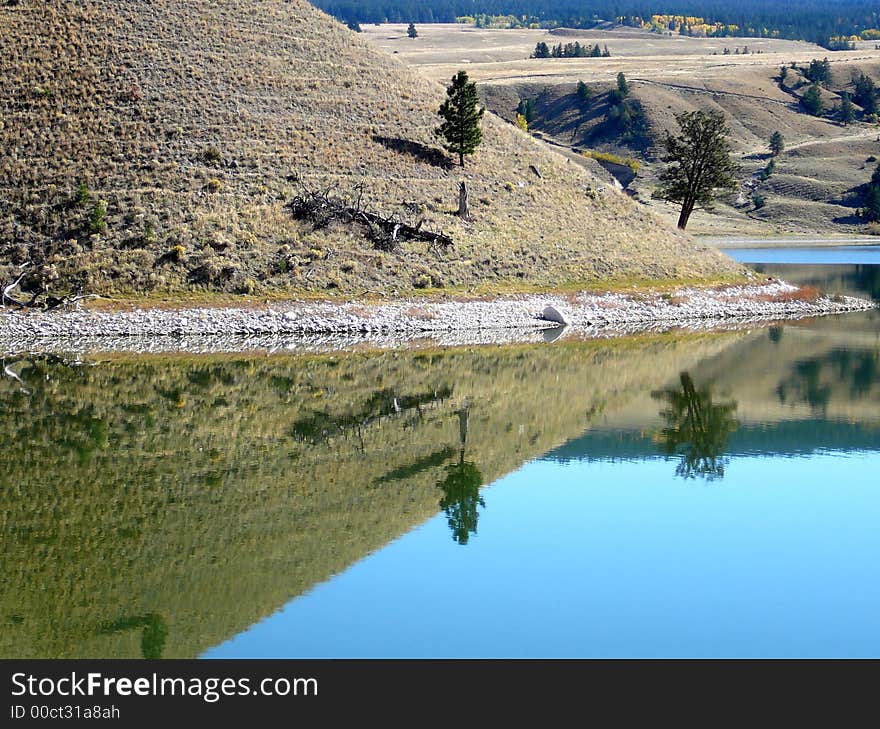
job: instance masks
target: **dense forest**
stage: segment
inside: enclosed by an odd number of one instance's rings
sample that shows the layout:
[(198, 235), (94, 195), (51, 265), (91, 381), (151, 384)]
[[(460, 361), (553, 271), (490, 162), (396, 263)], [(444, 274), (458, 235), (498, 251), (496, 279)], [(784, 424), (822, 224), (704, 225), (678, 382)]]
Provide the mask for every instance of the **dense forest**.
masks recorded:
[(714, 23), (738, 27), (734, 34), (749, 36), (772, 36), (816, 42), (827, 46), (834, 37), (857, 35), (866, 30), (880, 28), (880, 6), (873, 0), (742, 0), (734, 4), (724, 0), (557, 0), (373, 0), (316, 0), (316, 4), (329, 13), (345, 20), (371, 23), (386, 22), (453, 22), (461, 16), (494, 15), (509, 15), (528, 18), (541, 26), (590, 27), (602, 20), (622, 19), (634, 25), (638, 19), (648, 20), (655, 14), (698, 16)]

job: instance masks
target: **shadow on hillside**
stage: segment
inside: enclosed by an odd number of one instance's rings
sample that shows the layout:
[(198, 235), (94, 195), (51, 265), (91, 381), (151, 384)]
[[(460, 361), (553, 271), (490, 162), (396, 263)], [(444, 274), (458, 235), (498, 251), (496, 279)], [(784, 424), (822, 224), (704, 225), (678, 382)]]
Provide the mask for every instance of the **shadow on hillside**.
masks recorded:
[(863, 225), (865, 221), (862, 217), (855, 213), (853, 214), (838, 216), (832, 219), (832, 222), (836, 224), (857, 226), (859, 225)]
[(388, 149), (399, 153), (408, 155), (433, 166), (446, 169), (451, 168), (452, 163), (446, 154), (440, 150), (414, 141), (396, 137), (387, 137), (373, 134), (372, 139)]

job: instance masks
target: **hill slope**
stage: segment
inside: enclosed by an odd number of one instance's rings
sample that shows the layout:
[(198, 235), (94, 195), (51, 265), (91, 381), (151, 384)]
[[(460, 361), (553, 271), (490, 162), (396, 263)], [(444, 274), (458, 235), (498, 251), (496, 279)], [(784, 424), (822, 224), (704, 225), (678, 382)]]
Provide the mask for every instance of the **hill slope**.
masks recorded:
[[(0, 8), (0, 274), (7, 281), (16, 265), (33, 262), (26, 285), (81, 286), (93, 291), (176, 290), (187, 288), (248, 292), (338, 289), (348, 293), (423, 285), (471, 286), (483, 280), (520, 281), (543, 286), (613, 277), (717, 276), (739, 271), (729, 260), (674, 233), (624, 197), (607, 190), (586, 172), (494, 118), (484, 120), (484, 143), (467, 169), (449, 167), (433, 133), (443, 89), (374, 48), (306, 2), (175, 0), (134, 3), (23, 0)], [(407, 244), (393, 253), (376, 252), (359, 231), (333, 227), (318, 232), (293, 220), (286, 206), (300, 188), (336, 186), (340, 194), (352, 195), (360, 182), (370, 208), (449, 233), (456, 242), (451, 253), (428, 252), (424, 243)], [(453, 215), (459, 180), (470, 186), (473, 220), (466, 223)]]
[[(854, 122), (843, 126), (838, 111), (843, 93), (854, 96), (855, 80), (861, 73), (876, 81), (880, 78), (880, 59), (831, 55), (831, 78), (821, 92), (825, 110), (819, 116), (810, 115), (799, 101), (810, 85), (804, 74), (807, 63), (786, 67), (786, 79), (780, 79), (780, 66), (764, 62), (758, 54), (753, 66), (735, 65), (686, 76), (674, 68), (664, 74), (626, 74), (631, 91), (627, 102), (632, 120), (626, 129), (610, 114), (614, 82), (603, 78), (595, 82), (585, 73), (593, 94), (588, 104), (578, 101), (576, 81), (543, 78), (481, 84), (480, 92), (488, 107), (512, 123), (520, 100), (532, 99), (534, 115), (529, 127), (551, 141), (577, 149), (593, 148), (626, 156), (634, 155), (645, 163), (629, 189), (672, 221), (677, 215), (677, 208), (650, 200), (662, 168), (664, 133), (677, 131), (675, 114), (702, 108), (722, 112), (731, 130), (730, 143), (742, 167), (740, 191), (724, 197), (712, 212), (697, 211), (688, 231), (736, 234), (820, 233), (855, 235), (869, 230), (855, 212), (862, 204), (862, 188), (871, 176), (880, 147), (880, 129), (857, 103), (854, 107)], [(783, 134), (787, 149), (775, 160), (772, 175), (765, 180), (760, 173), (769, 163), (768, 140), (775, 130)], [(751, 198), (756, 192), (765, 204), (757, 209)]]

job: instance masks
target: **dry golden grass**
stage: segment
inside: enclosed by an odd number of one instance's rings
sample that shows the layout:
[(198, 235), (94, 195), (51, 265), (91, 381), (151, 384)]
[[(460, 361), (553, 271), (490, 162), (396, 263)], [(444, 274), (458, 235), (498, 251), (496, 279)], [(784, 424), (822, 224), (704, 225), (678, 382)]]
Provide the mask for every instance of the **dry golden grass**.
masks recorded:
[[(432, 287), (512, 286), (524, 283), (542, 287), (636, 276), (648, 279), (728, 275), (739, 269), (726, 258), (675, 233), (641, 207), (612, 192), (588, 195), (598, 184), (588, 173), (491, 116), (484, 120), (484, 143), (465, 170), (445, 164), (434, 131), (443, 88), (366, 44), (364, 40), (301, 0), (215, 3), (202, 0), (148, 3), (48, 1), (0, 7), (0, 103), (6, 111), (0, 127), (0, 277), (28, 259), (35, 263), (32, 277), (57, 289), (79, 285), (96, 292), (208, 292), (268, 296), (307, 292), (356, 295), (409, 291), (429, 280)], [(316, 232), (293, 221), (285, 206), (302, 185), (328, 187), (349, 195), (362, 182), (371, 207), (450, 233), (457, 243), (453, 252), (440, 256), (415, 243), (389, 254), (375, 252), (359, 233), (339, 226)], [(458, 185), (464, 179), (471, 190), (473, 220), (466, 222), (453, 215)], [(99, 200), (107, 201), (106, 229), (90, 234), (86, 224)], [(78, 185), (86, 185), (89, 199), (76, 201)], [(541, 170), (541, 179), (529, 172), (530, 164)]]
[[(457, 62), (470, 61), (465, 67), (478, 82), (489, 107), (511, 122), (520, 99), (544, 94), (546, 101), (537, 105), (538, 117), (529, 127), (552, 142), (581, 149), (593, 148), (623, 156), (643, 154), (645, 163), (631, 187), (648, 206), (674, 226), (678, 208), (651, 199), (661, 165), (657, 164), (665, 131), (676, 129), (675, 114), (705, 107), (723, 112), (732, 130), (731, 143), (743, 166), (743, 181), (766, 165), (767, 139), (775, 130), (782, 131), (789, 149), (778, 159), (775, 174), (759, 187), (767, 205), (756, 211), (748, 194), (728, 196), (711, 211), (696, 211), (688, 230), (719, 235), (775, 235), (791, 233), (856, 234), (871, 232), (856, 216), (858, 190), (874, 168), (865, 161), (876, 154), (880, 133), (876, 125), (861, 122), (843, 128), (830, 112), (823, 118), (812, 117), (799, 108), (798, 100), (808, 86), (799, 70), (790, 68), (791, 61), (804, 68), (812, 58), (830, 58), (833, 82), (821, 93), (829, 111), (839, 103), (841, 90), (851, 90), (852, 73), (865, 72), (880, 83), (880, 51), (871, 44), (860, 44), (857, 51), (831, 53), (808, 43), (762, 39), (668, 37), (632, 29), (580, 31), (480, 30), (450, 25), (426, 25), (414, 43), (399, 34), (397, 26), (365, 27), (365, 33), (377, 46), (393, 51), (428, 75), (444, 79)], [(628, 145), (603, 128), (607, 94), (621, 70), (630, 83), (632, 98), (642, 105), (647, 119), (647, 133)], [(585, 42), (607, 44), (613, 56), (600, 59), (526, 59), (538, 40), (555, 43), (576, 37)], [(585, 80), (595, 92), (588, 114), (575, 99), (576, 82)], [(722, 50), (746, 46), (761, 53), (722, 55)], [(784, 83), (778, 82), (779, 67), (790, 67)]]

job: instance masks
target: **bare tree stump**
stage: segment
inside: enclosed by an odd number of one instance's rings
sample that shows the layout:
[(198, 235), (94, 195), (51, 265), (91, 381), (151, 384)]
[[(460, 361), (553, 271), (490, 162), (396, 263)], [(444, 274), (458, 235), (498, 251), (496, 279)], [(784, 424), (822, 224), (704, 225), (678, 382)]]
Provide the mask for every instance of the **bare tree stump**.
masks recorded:
[(468, 191), (465, 182), (461, 182), (459, 189), (459, 200), (458, 215), (464, 219), (469, 219), (470, 215), (469, 210), (469, 206)]

